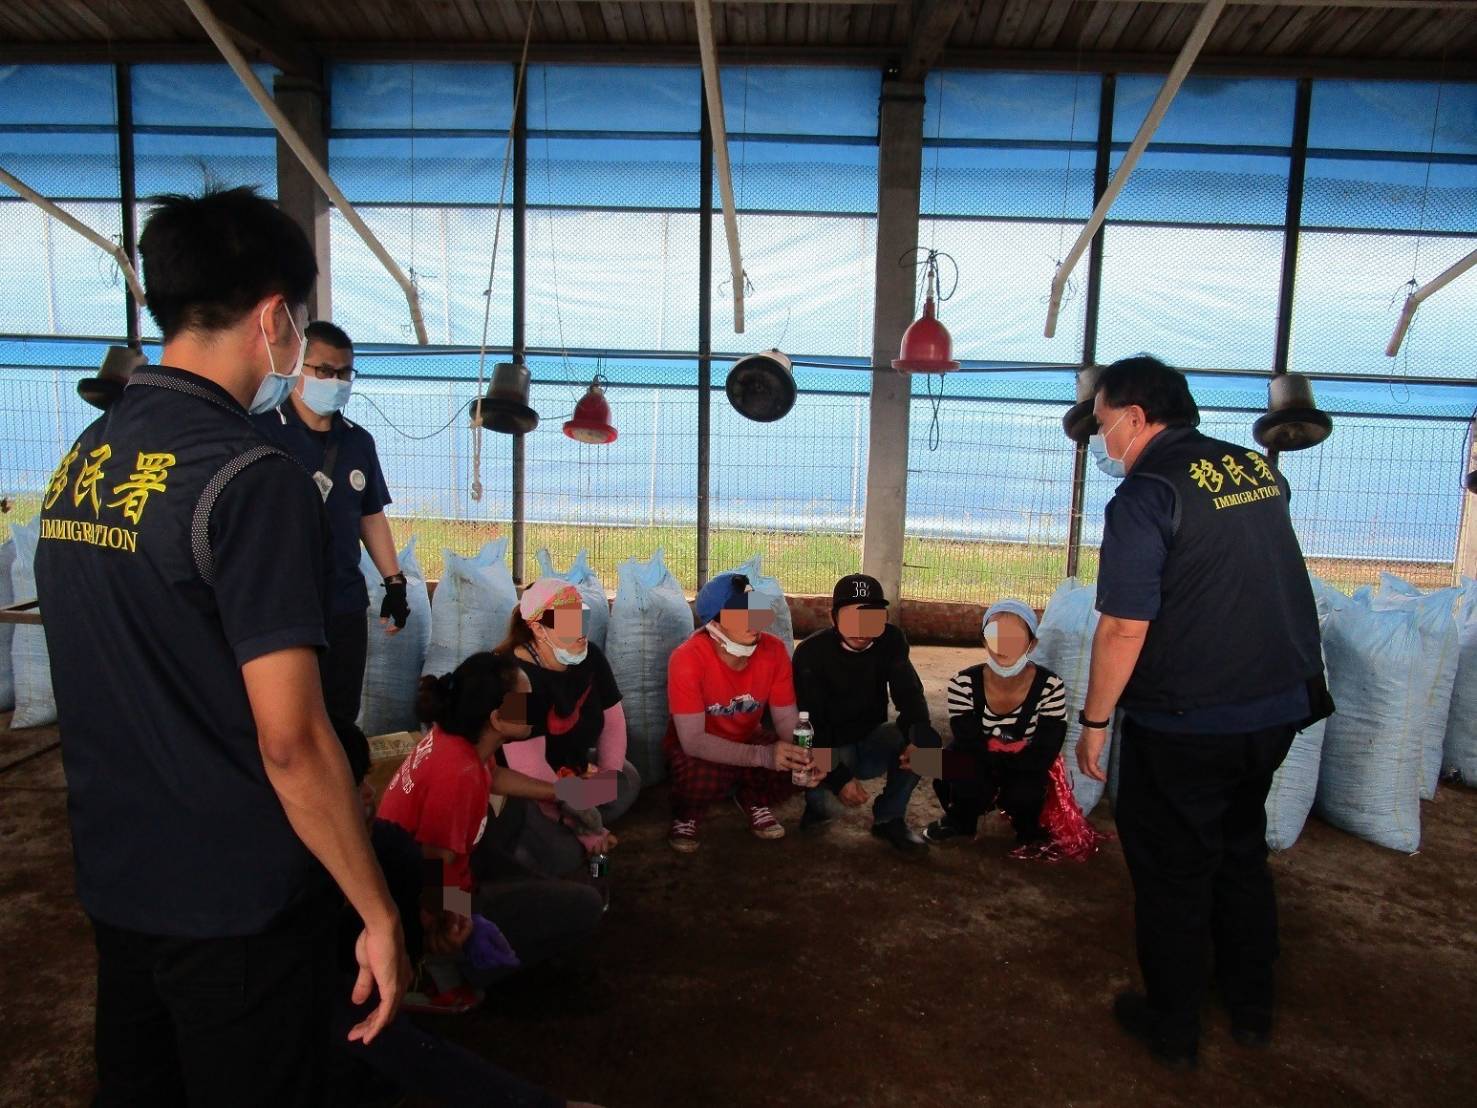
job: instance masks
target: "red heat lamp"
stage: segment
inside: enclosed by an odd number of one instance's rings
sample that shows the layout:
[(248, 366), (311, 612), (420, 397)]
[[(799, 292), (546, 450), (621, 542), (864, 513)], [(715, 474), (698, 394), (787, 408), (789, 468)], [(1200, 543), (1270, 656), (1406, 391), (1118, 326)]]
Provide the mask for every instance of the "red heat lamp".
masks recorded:
[(617, 439), (618, 433), (611, 423), (611, 414), (602, 383), (603, 378), (597, 375), (577, 405), (572, 418), (563, 424), (563, 432), (567, 437), (582, 443), (602, 445), (611, 443)]
[(899, 357), (892, 361), (892, 367), (896, 370), (908, 372), (941, 373), (959, 368), (960, 362), (951, 358), (952, 340), (947, 328), (936, 318), (934, 297), (930, 294), (925, 301), (923, 315), (908, 327), (901, 341)]

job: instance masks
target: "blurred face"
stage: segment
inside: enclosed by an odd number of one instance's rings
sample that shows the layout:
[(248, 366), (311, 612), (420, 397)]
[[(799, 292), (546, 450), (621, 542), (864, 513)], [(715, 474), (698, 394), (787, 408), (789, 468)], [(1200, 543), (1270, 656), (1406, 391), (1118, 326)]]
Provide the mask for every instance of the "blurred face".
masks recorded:
[(742, 646), (752, 645), (757, 641), (760, 634), (772, 624), (775, 614), (769, 609), (751, 610), (725, 609), (720, 614), (716, 622), (730, 641)]
[(886, 625), (886, 610), (879, 608), (869, 608), (851, 605), (840, 608), (836, 614), (836, 626), (845, 644), (853, 650), (860, 651), (867, 649), (877, 637), (881, 635)]
[(545, 612), (538, 621), (530, 625), (534, 637), (543, 644), (575, 654), (584, 653), (588, 644), (587, 637), (589, 616), (588, 609), (573, 607), (561, 607)]
[(984, 643), (991, 656), (1002, 666), (1007, 668), (1015, 664), (1034, 644), (1029, 628), (1020, 617), (1012, 613), (1003, 613), (993, 618), (984, 628)]
[(517, 685), (505, 695), (502, 705), (488, 718), (491, 726), (498, 736), (498, 746), (507, 741), (517, 741), (529, 737), (532, 727), (529, 718), (528, 698), (531, 691), (531, 684), (527, 675), (519, 668)]

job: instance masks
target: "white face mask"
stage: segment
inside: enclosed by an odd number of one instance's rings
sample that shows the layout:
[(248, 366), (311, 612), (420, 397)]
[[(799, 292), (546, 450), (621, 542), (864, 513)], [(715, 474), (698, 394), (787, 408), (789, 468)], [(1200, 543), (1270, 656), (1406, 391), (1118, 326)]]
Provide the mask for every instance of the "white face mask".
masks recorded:
[(986, 663), (994, 673), (1003, 678), (1009, 678), (1019, 675), (1030, 662), (1029, 656), (1024, 654), (1012, 665), (1008, 667), (996, 661), (993, 655), (987, 654)]
[(707, 628), (709, 635), (729, 654), (735, 657), (746, 658), (752, 656), (756, 651), (758, 642), (746, 645), (740, 644), (728, 638), (717, 624), (709, 624)]
[(1090, 435), (1088, 446), (1088, 450), (1098, 468), (1107, 475), (1116, 479), (1121, 479), (1127, 475), (1126, 455), (1138, 437), (1136, 433), (1126, 447), (1122, 458), (1114, 458), (1110, 455), (1107, 444), (1107, 435), (1111, 434), (1127, 415), (1126, 411), (1107, 432)]
[(573, 666), (582, 663), (588, 655), (588, 647), (576, 653), (567, 651), (551, 643), (551, 650), (556, 660), (562, 665)]
[(264, 309), (258, 322), (265, 342), (271, 368), (268, 375), (262, 381), (248, 410), (252, 414), (260, 414), (276, 410), (286, 401), (301, 376), (308, 345), (306, 337), (299, 332), (289, 310), (288, 316), (290, 325), (299, 339), (299, 349), (293, 369), (287, 375), (277, 372), (271, 345), (265, 331), (265, 317), (268, 309)]

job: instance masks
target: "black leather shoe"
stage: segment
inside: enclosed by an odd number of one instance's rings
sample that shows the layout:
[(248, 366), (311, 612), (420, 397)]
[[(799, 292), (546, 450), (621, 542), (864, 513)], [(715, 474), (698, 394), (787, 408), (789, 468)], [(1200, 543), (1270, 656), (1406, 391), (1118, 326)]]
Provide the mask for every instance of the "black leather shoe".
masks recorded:
[(1178, 1072), (1193, 1070), (1197, 1065), (1197, 1053), (1195, 1049), (1176, 1045), (1167, 1040), (1162, 1033), (1158, 1016), (1149, 1007), (1143, 994), (1124, 992), (1115, 998), (1113, 1009), (1116, 1020), (1124, 1030), (1145, 1044), (1154, 1060), (1167, 1069)]
[(880, 823), (874, 823), (871, 829), (873, 835), (883, 839), (902, 852), (910, 854), (926, 853), (928, 847), (927, 840), (908, 827), (904, 819), (898, 818)]
[(926, 826), (923, 834), (926, 841), (933, 843), (940, 843), (964, 839), (970, 839), (974, 838), (974, 833), (958, 827), (943, 818), (932, 822)]

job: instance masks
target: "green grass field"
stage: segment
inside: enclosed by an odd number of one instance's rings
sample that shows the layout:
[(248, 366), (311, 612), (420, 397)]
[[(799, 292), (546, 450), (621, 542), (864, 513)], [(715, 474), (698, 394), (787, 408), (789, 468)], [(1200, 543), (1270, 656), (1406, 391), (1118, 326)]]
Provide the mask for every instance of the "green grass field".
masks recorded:
[[(979, 603), (1013, 595), (1041, 607), (1066, 574), (1066, 547), (992, 542), (972, 542), (911, 538), (905, 541), (903, 591), (908, 598)], [(535, 552), (547, 546), (557, 569), (566, 569), (581, 548), (589, 551), (589, 561), (610, 593), (615, 591), (618, 566), (632, 556), (644, 560), (661, 547), (668, 568), (689, 591), (696, 583), (696, 529), (692, 527), (623, 527), (531, 524), (526, 529), (525, 581), (536, 578)], [(713, 530), (710, 541), (709, 568), (713, 574), (733, 567), (761, 552), (764, 572), (777, 578), (791, 595), (828, 594), (837, 578), (861, 568), (861, 536), (840, 534)], [(420, 518), (391, 518), (398, 546), (415, 536), (422, 569), (431, 580), (441, 576), (444, 549), (465, 556), (512, 532), (507, 523)], [(1426, 589), (1452, 584), (1452, 566), (1310, 558), (1310, 570), (1346, 592), (1376, 582), (1381, 569), (1393, 572)], [(16, 497), (9, 513), (0, 517), (0, 542), (9, 537), (9, 523), (32, 519), (40, 507), (39, 497)], [(1085, 581), (1096, 579), (1097, 549), (1084, 547), (1078, 577)]]

